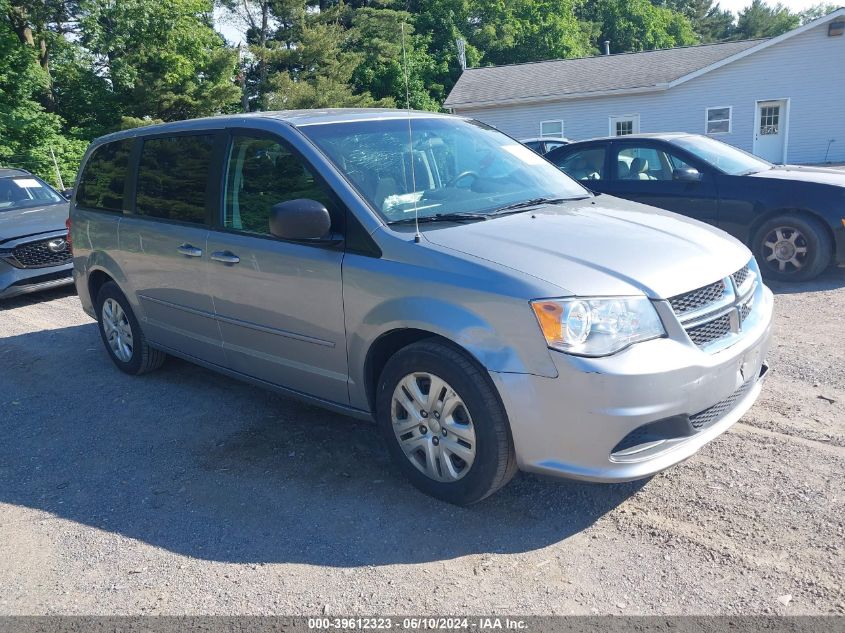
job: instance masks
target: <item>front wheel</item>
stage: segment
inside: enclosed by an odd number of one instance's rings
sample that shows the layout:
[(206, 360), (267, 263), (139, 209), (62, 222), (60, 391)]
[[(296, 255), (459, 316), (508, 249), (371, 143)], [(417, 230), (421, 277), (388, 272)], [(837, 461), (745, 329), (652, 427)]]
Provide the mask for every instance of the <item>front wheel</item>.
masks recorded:
[(488, 496), (506, 484), (516, 472), (516, 462), (506, 413), (488, 377), (466, 354), (451, 346), (434, 340), (423, 340), (400, 350), (387, 363), (380, 378), (377, 395), (377, 420), (394, 458), (402, 471), (415, 486), (430, 495), (458, 505), (470, 505)]
[(830, 265), (832, 253), (832, 245), (830, 237), (824, 226), (813, 217), (783, 215), (767, 220), (756, 233), (752, 246), (762, 272), (765, 277), (782, 281), (805, 281), (816, 277)]

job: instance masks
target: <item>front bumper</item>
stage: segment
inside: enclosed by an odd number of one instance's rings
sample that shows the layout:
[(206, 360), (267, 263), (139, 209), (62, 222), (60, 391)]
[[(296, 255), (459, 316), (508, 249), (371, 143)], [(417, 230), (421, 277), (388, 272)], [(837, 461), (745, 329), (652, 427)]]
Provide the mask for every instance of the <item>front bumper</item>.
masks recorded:
[(30, 251), (26, 259), (19, 253), (19, 249), (41, 244), (50, 240), (59, 239), (63, 241), (67, 234), (66, 228), (5, 240), (0, 247), (0, 299), (5, 299), (20, 295), (44, 290), (73, 283), (72, 274), (73, 263), (65, 254), (65, 250), (55, 251), (46, 258), (39, 258), (38, 251), (34, 254)]
[[(732, 345), (714, 353), (705, 352), (680, 336), (653, 340), (633, 346), (615, 355), (602, 358), (582, 358), (551, 351), (558, 373), (557, 379), (524, 374), (490, 373), (508, 413), (519, 467), (526, 471), (591, 481), (620, 482), (648, 477), (692, 456), (699, 448), (729, 428), (749, 409), (760, 393), (771, 332), (773, 300), (771, 291), (764, 287), (755, 306), (756, 320)], [(655, 441), (653, 434), (641, 445), (628, 441), (644, 428), (671, 429), (664, 441)], [(696, 430), (689, 421), (704, 424)]]
[(6, 299), (23, 294), (41, 291), (73, 283), (72, 272), (72, 263), (49, 267), (29, 269), (13, 267), (5, 261), (0, 258), (0, 299)]

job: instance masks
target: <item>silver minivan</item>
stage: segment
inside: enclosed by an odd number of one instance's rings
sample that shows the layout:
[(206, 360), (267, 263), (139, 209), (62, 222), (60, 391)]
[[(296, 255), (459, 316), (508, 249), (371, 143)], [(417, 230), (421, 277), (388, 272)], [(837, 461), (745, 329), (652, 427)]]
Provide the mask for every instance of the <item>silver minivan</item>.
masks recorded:
[(477, 121), (439, 114), (385, 110), (325, 110), (227, 116), (133, 129), (97, 139), (86, 152), (70, 210), (75, 283), (85, 311), (97, 320), (105, 347), (117, 368), (134, 375), (158, 368), (169, 354), (379, 425), (399, 468), (421, 490), (456, 504), (476, 503), (505, 484), (519, 470), (605, 483), (645, 478), (687, 458), (738, 420), (757, 398), (766, 369), (773, 300), (747, 247), (716, 228), (664, 211), (588, 191), (525, 146)]

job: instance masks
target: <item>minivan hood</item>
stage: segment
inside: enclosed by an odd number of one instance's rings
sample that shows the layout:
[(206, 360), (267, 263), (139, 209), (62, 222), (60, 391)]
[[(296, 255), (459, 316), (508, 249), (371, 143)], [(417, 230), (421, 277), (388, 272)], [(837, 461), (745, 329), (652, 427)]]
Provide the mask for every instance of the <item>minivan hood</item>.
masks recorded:
[(68, 203), (64, 202), (45, 206), (29, 207), (18, 209), (0, 210), (0, 243), (17, 238), (46, 232), (64, 230), (66, 221), (68, 217)]
[(561, 289), (560, 296), (621, 295), (644, 294), (655, 299), (671, 297), (708, 284), (737, 271), (750, 260), (751, 254), (744, 245), (719, 229), (673, 213), (605, 195), (541, 208), (536, 210), (469, 224), (433, 226), (424, 232), (426, 239), (437, 245), (500, 264), (556, 285)]
[(776, 166), (769, 170), (751, 174), (750, 176), (758, 178), (769, 178), (794, 181), (806, 182), (845, 187), (845, 171), (819, 167), (805, 166), (785, 165), (783, 166)]

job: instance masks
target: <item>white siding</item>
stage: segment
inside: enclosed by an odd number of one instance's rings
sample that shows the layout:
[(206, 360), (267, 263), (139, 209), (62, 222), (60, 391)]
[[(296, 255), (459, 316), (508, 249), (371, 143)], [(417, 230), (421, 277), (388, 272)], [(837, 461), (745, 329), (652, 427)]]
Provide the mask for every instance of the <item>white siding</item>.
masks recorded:
[(732, 106), (731, 133), (713, 137), (752, 152), (756, 100), (790, 98), (787, 154), (786, 161), (793, 163), (822, 163), (831, 138), (828, 161), (845, 162), (845, 37), (827, 37), (828, 24), (817, 27), (665, 91), (638, 95), (585, 99), (483, 109), (455, 109), (456, 113), (473, 116), (517, 138), (540, 136), (539, 123), (544, 120), (564, 120), (566, 136), (576, 140), (608, 135), (610, 115), (640, 114), (640, 132), (683, 131), (704, 134), (705, 130), (705, 112), (707, 107)]

